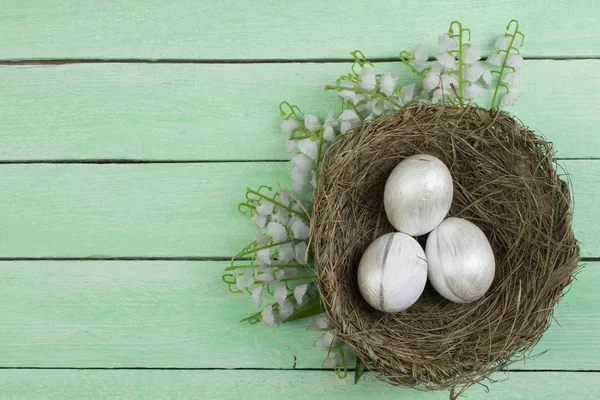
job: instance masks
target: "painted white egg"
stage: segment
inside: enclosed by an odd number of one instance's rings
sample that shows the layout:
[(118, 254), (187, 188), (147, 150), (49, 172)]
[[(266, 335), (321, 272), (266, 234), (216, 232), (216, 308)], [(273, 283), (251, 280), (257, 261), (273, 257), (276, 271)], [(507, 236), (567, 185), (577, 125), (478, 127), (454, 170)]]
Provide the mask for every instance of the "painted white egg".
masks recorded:
[(419, 154), (406, 158), (397, 165), (390, 175), (386, 183), (384, 193), (384, 205), (387, 216), (391, 224), (399, 231), (414, 236), (422, 235), (431, 231), (440, 224), (447, 214), (451, 206), (453, 194), (453, 187), (452, 178), (448, 169), (438, 158), (430, 155)]
[(426, 245), (426, 253), (429, 269), (429, 280), (437, 291), (448, 300), (458, 303), (466, 303), (474, 301), (482, 297), (490, 287), (494, 278), (495, 270), (495, 261), (492, 248), (484, 233), (474, 224), (462, 218), (448, 218), (429, 234)]
[(415, 239), (403, 233), (394, 232), (386, 234), (376, 239), (366, 250), (361, 259), (358, 270), (358, 283), (361, 294), (372, 307), (383, 312), (398, 312), (406, 309), (416, 302), (423, 291), (427, 278), (427, 263), (424, 251)]

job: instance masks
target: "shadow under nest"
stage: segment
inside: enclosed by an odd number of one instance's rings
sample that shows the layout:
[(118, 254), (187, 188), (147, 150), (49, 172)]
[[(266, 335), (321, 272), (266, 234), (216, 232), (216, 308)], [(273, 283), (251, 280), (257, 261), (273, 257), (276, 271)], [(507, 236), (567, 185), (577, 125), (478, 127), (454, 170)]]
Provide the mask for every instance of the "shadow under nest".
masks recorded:
[[(319, 186), (315, 194), (311, 238), (315, 254), (317, 281), (325, 310), (336, 335), (350, 345), (368, 368), (379, 373), (379, 377), (393, 384), (427, 390), (463, 388), (487, 378), (492, 373), (526, 357), (551, 322), (553, 309), (578, 268), (579, 249), (572, 230), (572, 213), (569, 186), (557, 174), (551, 145), (505, 112), (470, 106), (463, 108), (448, 106), (417, 105), (403, 109), (397, 114), (364, 124), (337, 139), (326, 153), (319, 172)], [(370, 307), (359, 293), (356, 275), (358, 265), (365, 248), (376, 238), (395, 229), (387, 221), (383, 207), (383, 192), (386, 179), (396, 165), (406, 157), (421, 153), (436, 156), (448, 167), (453, 177), (454, 197), (449, 216), (465, 218), (481, 228), (492, 245), (496, 261), (496, 274), (491, 288), (480, 300), (467, 304), (455, 304), (441, 297), (428, 283), (420, 299), (409, 309), (396, 313), (382, 313)]]

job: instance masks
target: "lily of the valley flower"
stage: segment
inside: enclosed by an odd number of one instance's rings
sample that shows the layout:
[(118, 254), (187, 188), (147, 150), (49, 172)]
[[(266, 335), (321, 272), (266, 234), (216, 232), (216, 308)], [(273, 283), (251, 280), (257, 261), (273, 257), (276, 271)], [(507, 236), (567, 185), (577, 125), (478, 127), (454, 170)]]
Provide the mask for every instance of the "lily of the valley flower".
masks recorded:
[(420, 66), (425, 63), (428, 59), (428, 53), (426, 48), (422, 45), (417, 45), (413, 50), (412, 54), (414, 58), (415, 59), (411, 61), (417, 66)]
[(351, 129), (352, 125), (360, 120), (360, 119), (354, 110), (348, 109), (343, 111), (339, 117), (340, 125), (340, 133), (344, 134)]
[(294, 288), (293, 294), (295, 299), (298, 304), (298, 305), (302, 305), (306, 302), (307, 298), (308, 284), (304, 284), (298, 286)]
[(480, 86), (476, 84), (472, 83), (465, 85), (465, 90), (464, 97), (467, 99), (474, 99), (479, 97), (484, 93), (484, 89)]
[(312, 320), (310, 324), (307, 329), (312, 330), (322, 330), (327, 329), (330, 327), (326, 313), (322, 313), (315, 316)]
[(272, 237), (274, 242), (282, 242), (286, 241), (288, 236), (286, 228), (280, 223), (279, 222), (271, 221), (267, 226), (267, 231), (268, 235)]
[(514, 72), (513, 73), (509, 73), (503, 76), (502, 81), (512, 87), (517, 87), (521, 85), (520, 73)]
[(458, 42), (455, 38), (451, 38), (448, 33), (444, 33), (446, 34), (441, 35), (438, 40), (438, 47), (439, 45), (440, 50), (445, 51), (456, 49), (458, 46)]
[(317, 160), (319, 152), (319, 142), (311, 140), (310, 138), (306, 138), (298, 141), (298, 148), (301, 152), (309, 157), (314, 160)]
[(286, 263), (294, 259), (295, 255), (294, 253), (293, 244), (291, 243), (285, 243), (281, 245), (280, 245), (277, 252), (277, 257), (278, 261), (282, 263)]
[(291, 135), (294, 130), (300, 127), (300, 123), (299, 122), (296, 118), (295, 116), (292, 116), (287, 119), (283, 119), (281, 123), (281, 129), (285, 134), (290, 135)]
[(243, 290), (245, 289), (254, 283), (253, 269), (249, 268), (244, 268), (242, 271), (237, 273), (236, 278), (236, 285), (238, 289), (239, 290)]
[(339, 342), (339, 340), (335, 337), (331, 331), (327, 331), (322, 335), (314, 342), (313, 346), (321, 350), (329, 350), (335, 344)]
[(317, 116), (310, 114), (306, 114), (304, 123), (306, 128), (310, 131), (314, 130), (316, 128), (321, 126), (319, 118)]
[(513, 38), (509, 35), (505, 35), (496, 40), (495, 44), (495, 48), (499, 50), (508, 50), (509, 47), (512, 39)]
[(470, 46), (465, 46), (463, 50), (463, 63), (467, 64), (471, 64), (481, 59), (481, 52), (479, 48), (477, 46), (473, 45), (468, 45)]
[(506, 65), (513, 68), (518, 69), (522, 69), (525, 67), (525, 63), (523, 58), (521, 55), (517, 54), (512, 54), (508, 56)]
[(502, 99), (501, 100), (501, 106), (509, 106), (513, 105), (520, 96), (521, 94), (520, 92), (512, 91), (510, 91), (503, 95)]
[(455, 57), (451, 54), (447, 52), (443, 52), (436, 55), (436, 58), (444, 68), (451, 70), (456, 70), (457, 68), (457, 61)]
[(298, 218), (295, 218), (291, 225), (291, 227), (292, 233), (294, 238), (300, 240), (304, 240), (308, 239), (310, 232), (310, 227), (304, 222), (305, 221)]
[(253, 303), (258, 307), (260, 307), (262, 303), (262, 297), (264, 286), (265, 285), (261, 285), (252, 290), (251, 297)]
[(503, 57), (501, 54), (497, 53), (493, 53), (491, 54), (490, 54), (487, 60), (487, 61), (490, 65), (497, 66), (501, 66), (503, 62)]
[(307, 263), (307, 251), (308, 247), (306, 242), (302, 241), (294, 245), (294, 252), (295, 256), (294, 258), (297, 263), (301, 265), (306, 265)]
[(334, 369), (338, 367), (341, 363), (341, 358), (339, 354), (340, 353), (334, 353), (333, 357), (327, 358), (323, 361), (322, 366), (323, 369)]
[(272, 305), (270, 305), (264, 309), (261, 314), (262, 318), (262, 320), (267, 326), (271, 327), (278, 326), (280, 322), (280, 318), (279, 317), (274, 311)]
[(380, 91), (388, 96), (392, 95), (394, 90), (396, 87), (398, 80), (398, 76), (389, 72), (381, 74), (380, 83)]
[(360, 78), (361, 82), (359, 86), (363, 89), (369, 91), (373, 91), (376, 87), (376, 75), (374, 70), (370, 68), (363, 68), (360, 73)]

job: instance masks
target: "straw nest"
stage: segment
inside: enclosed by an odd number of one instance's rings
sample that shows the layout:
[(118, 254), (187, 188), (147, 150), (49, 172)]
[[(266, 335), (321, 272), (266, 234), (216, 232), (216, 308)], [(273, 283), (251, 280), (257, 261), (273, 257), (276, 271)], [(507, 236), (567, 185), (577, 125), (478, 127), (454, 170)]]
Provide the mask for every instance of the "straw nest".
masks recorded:
[[(558, 302), (565, 287), (571, 282), (579, 262), (579, 249), (572, 230), (572, 211), (568, 184), (560, 179), (556, 171), (551, 145), (506, 113), (470, 106), (462, 107), (418, 105), (401, 110), (398, 114), (356, 127), (353, 132), (339, 137), (326, 154), (320, 170), (319, 187), (315, 195), (311, 237), (315, 252), (317, 280), (327, 315), (336, 335), (349, 344), (369, 369), (377, 371), (381, 378), (393, 384), (427, 390), (462, 389), (487, 377), (491, 373), (527, 356), (551, 322), (554, 305)], [(491, 243), (496, 259), (496, 274), (492, 286), (482, 299), (470, 304), (456, 304), (442, 298), (428, 283), (419, 301), (405, 311), (397, 313), (381, 313), (370, 307), (359, 294), (356, 275), (359, 261), (366, 247), (377, 237), (393, 230), (386, 218), (383, 206), (383, 190), (388, 175), (400, 161), (414, 154), (430, 154), (442, 159), (453, 175), (454, 199), (449, 215), (465, 218), (480, 226)]]

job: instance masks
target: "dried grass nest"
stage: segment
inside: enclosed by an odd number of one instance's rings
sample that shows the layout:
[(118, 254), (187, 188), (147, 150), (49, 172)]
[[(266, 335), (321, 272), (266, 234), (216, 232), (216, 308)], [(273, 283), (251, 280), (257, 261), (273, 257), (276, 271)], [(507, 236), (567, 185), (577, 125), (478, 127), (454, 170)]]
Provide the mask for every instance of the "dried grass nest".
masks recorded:
[[(393, 384), (426, 390), (463, 389), (488, 377), (491, 373), (525, 357), (551, 323), (554, 306), (559, 300), (564, 289), (572, 280), (579, 264), (579, 249), (572, 230), (572, 212), (569, 185), (558, 177), (550, 143), (539, 137), (506, 112), (470, 106), (465, 107), (417, 105), (371, 123), (365, 123), (337, 139), (326, 154), (320, 169), (319, 188), (315, 194), (311, 238), (315, 253), (317, 280), (325, 310), (336, 335), (349, 344), (369, 369), (379, 372), (379, 377)], [(470, 304), (455, 304), (441, 297), (428, 283), (421, 298), (406, 311), (389, 314), (376, 311), (365, 302), (358, 291), (356, 273), (360, 258), (368, 245), (377, 237), (393, 230), (386, 218), (383, 206), (383, 190), (388, 174), (403, 158), (420, 153), (435, 155), (447, 165), (453, 177), (454, 199), (449, 215), (465, 218), (479, 226), (490, 240), (496, 259), (496, 275), (491, 288), (482, 299)]]

